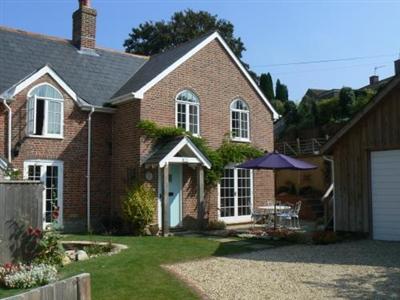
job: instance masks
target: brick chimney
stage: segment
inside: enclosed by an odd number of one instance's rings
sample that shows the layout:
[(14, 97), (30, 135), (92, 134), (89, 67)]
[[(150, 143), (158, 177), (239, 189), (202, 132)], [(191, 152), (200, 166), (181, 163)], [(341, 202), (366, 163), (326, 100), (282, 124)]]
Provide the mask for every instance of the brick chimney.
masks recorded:
[(369, 81), (370, 85), (374, 85), (378, 83), (379, 81), (379, 76), (377, 75), (373, 75), (369, 77)]
[(95, 9), (91, 8), (91, 0), (78, 0), (79, 4), (79, 9), (73, 13), (73, 36), (72, 40), (74, 45), (80, 50), (85, 49), (94, 49), (96, 42), (95, 38), (96, 34), (96, 19), (97, 13)]
[(395, 71), (395, 75), (400, 75), (400, 59), (397, 59), (394, 63)]

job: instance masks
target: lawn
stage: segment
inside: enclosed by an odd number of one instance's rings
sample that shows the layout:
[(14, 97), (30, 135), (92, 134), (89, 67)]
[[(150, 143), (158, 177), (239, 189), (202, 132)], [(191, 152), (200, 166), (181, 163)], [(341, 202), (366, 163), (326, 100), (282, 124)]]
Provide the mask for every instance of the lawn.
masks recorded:
[[(222, 243), (204, 238), (188, 237), (170, 237), (166, 238), (154, 237), (113, 237), (81, 235), (67, 235), (65, 240), (79, 240), (110, 241), (127, 245), (129, 248), (116, 255), (99, 257), (86, 261), (73, 263), (61, 269), (60, 273), (62, 277), (66, 277), (85, 272), (90, 273), (92, 282), (92, 298), (97, 300), (106, 299), (197, 299), (196, 294), (182, 282), (161, 268), (159, 265), (214, 256), (219, 256), (251, 250), (244, 245), (235, 245), (235, 243)], [(19, 291), (0, 289), (0, 297), (5, 297), (16, 293)]]

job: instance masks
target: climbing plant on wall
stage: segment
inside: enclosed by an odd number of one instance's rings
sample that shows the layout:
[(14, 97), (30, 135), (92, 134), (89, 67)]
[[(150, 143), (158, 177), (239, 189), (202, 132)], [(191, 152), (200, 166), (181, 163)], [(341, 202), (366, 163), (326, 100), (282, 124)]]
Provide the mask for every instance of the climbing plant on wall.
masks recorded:
[(249, 159), (257, 158), (263, 155), (263, 151), (249, 144), (231, 142), (227, 137), (218, 149), (214, 149), (210, 147), (205, 139), (200, 137), (196, 137), (180, 128), (160, 126), (154, 122), (149, 120), (143, 120), (138, 123), (137, 127), (142, 130), (144, 135), (158, 143), (164, 143), (176, 137), (185, 136), (189, 137), (190, 139), (203, 154), (207, 156), (212, 165), (211, 169), (207, 169), (205, 172), (205, 183), (207, 187), (215, 186), (219, 181), (222, 175), (225, 166), (230, 163), (239, 163)]

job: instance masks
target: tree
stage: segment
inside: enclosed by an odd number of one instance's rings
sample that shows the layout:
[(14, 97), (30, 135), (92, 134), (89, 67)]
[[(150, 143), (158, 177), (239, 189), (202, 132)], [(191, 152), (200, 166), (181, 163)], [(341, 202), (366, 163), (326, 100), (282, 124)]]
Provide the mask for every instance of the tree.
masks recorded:
[(282, 101), (288, 101), (289, 96), (288, 95), (288, 90), (287, 86), (281, 83), (279, 79), (278, 79), (276, 83), (276, 90), (275, 95), (277, 100), (278, 99)]
[(344, 87), (340, 90), (339, 95), (339, 96), (340, 118), (346, 118), (350, 117), (351, 111), (351, 109), (355, 102), (356, 97), (354, 91), (350, 88), (348, 87)]
[(207, 33), (218, 30), (227, 43), (235, 54), (240, 58), (245, 48), (243, 43), (240, 38), (234, 38), (234, 27), (232, 23), (223, 19), (218, 19), (218, 15), (212, 15), (205, 11), (195, 11), (188, 9), (184, 11), (174, 13), (169, 21), (159, 21), (155, 22), (149, 21), (141, 24), (137, 27), (132, 29), (128, 39), (125, 40), (124, 45), (126, 52), (147, 55), (152, 55), (169, 49), (177, 45), (193, 39)]
[(260, 88), (264, 94), (267, 98), (267, 99), (271, 100), (275, 98), (272, 77), (270, 74), (271, 73), (264, 74), (266, 73), (262, 73), (260, 77)]

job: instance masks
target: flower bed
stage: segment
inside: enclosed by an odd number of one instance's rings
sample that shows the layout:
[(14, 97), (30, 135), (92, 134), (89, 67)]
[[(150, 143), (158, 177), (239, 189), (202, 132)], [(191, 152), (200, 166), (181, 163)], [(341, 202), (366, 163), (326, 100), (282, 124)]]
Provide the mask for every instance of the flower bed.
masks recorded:
[(9, 263), (0, 267), (0, 283), (3, 287), (10, 288), (30, 288), (36, 286), (41, 286), (53, 282), (57, 280), (57, 269), (53, 266), (45, 264), (30, 265), (18, 264), (13, 264)]

